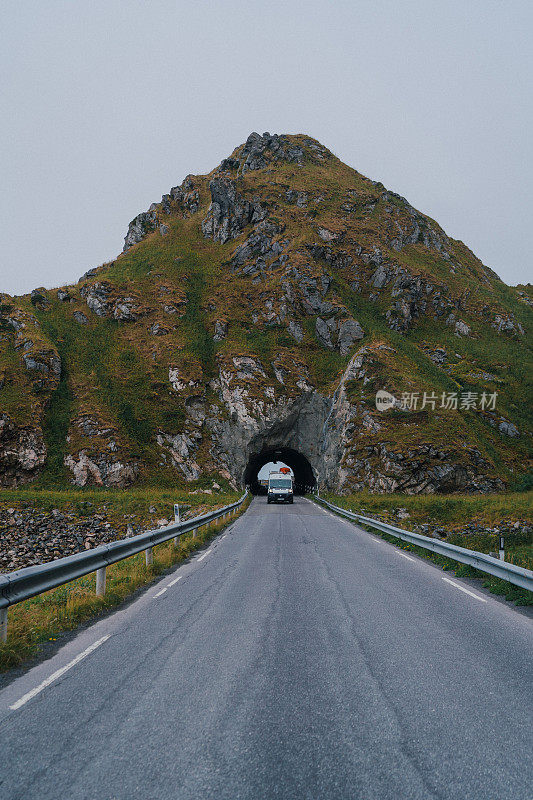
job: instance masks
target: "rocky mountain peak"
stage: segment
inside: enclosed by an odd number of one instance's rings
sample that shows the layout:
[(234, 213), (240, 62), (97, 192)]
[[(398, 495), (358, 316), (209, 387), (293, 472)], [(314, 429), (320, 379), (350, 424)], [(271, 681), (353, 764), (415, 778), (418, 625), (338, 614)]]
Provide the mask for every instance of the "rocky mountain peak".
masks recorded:
[[(131, 221), (123, 250), (116, 260), (87, 272), (76, 286), (50, 291), (40, 288), (25, 298), (0, 298), (0, 390), (4, 401), (0, 429), (0, 482), (10, 486), (50, 472), (79, 484), (125, 485), (148, 476), (194, 484), (209, 475), (237, 486), (265, 456), (281, 449), (300, 454), (316, 477), (332, 488), (417, 491), (492, 490), (507, 485), (527, 461), (528, 421), (521, 394), (524, 366), (531, 357), (527, 336), (532, 315), (527, 286), (514, 293), (462, 243), (448, 236), (436, 222), (413, 207), (405, 198), (353, 170), (308, 135), (252, 134), (208, 175), (189, 175)], [(460, 408), (461, 397), (498, 397), (497, 405)], [(397, 399), (386, 414), (376, 408), (375, 395), (382, 388)], [(419, 398), (409, 409), (401, 397)]]
[(306, 137), (301, 143), (286, 135), (271, 134), (267, 132), (261, 135), (253, 131), (247, 139), (244, 145), (236, 149), (230, 157), (223, 160), (218, 170), (222, 172), (236, 172), (240, 175), (244, 175), (249, 171), (263, 169), (272, 164), (283, 161), (301, 166), (306, 155), (323, 161), (328, 152), (316, 141)]

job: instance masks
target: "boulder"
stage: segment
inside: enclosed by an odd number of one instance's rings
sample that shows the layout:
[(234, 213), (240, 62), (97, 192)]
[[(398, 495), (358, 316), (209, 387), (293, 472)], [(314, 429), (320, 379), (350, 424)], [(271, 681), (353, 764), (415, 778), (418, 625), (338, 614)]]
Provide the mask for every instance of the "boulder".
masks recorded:
[(116, 320), (121, 321), (133, 322), (137, 320), (137, 305), (135, 300), (130, 297), (116, 299), (113, 310), (113, 315)]
[(363, 338), (364, 332), (360, 324), (352, 318), (351, 318), (340, 321), (337, 341), (337, 345), (341, 355), (347, 355), (350, 351), (355, 343), (357, 341)]
[(455, 323), (455, 334), (458, 336), (469, 336), (470, 332), (470, 328), (466, 323), (461, 320), (457, 320)]
[(228, 325), (226, 321), (216, 320), (214, 328), (214, 335), (213, 337), (214, 341), (220, 341), (226, 338), (228, 329)]
[(79, 311), (74, 311), (73, 314), (74, 319), (80, 324), (85, 325), (87, 325), (89, 321), (88, 318), (83, 312)]
[(516, 426), (512, 423), (502, 418), (498, 426), (498, 430), (503, 434), (512, 438), (520, 436), (520, 434)]
[(87, 305), (97, 316), (103, 317), (111, 314), (112, 305), (110, 301), (110, 297), (113, 289), (109, 283), (103, 281), (97, 282), (91, 285), (84, 286), (81, 290), (81, 294), (84, 298)]
[(293, 338), (294, 338), (296, 342), (300, 343), (304, 337), (304, 333), (302, 325), (298, 322), (294, 320), (291, 320), (288, 325), (288, 331)]
[(158, 323), (153, 323), (149, 329), (149, 333), (154, 336), (161, 336), (169, 334), (169, 329), (162, 326)]
[(331, 318), (326, 321), (320, 317), (318, 317), (315, 324), (315, 330), (316, 336), (320, 344), (330, 349), (334, 349), (334, 344), (332, 340), (332, 335), (336, 329), (337, 325), (335, 319)]
[(86, 450), (82, 450), (75, 457), (71, 454), (67, 455), (64, 460), (66, 466), (73, 473), (72, 484), (81, 487), (91, 485), (124, 488), (134, 482), (138, 472), (137, 466), (133, 463), (124, 463), (113, 458), (104, 453), (100, 453), (90, 456)]

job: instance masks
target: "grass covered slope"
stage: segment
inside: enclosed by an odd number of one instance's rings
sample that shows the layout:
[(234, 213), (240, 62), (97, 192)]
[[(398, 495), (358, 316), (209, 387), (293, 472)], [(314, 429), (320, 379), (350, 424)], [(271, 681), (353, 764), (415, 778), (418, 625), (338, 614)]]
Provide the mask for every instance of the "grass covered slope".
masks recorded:
[[(519, 291), (506, 286), (461, 243), (448, 237), (434, 221), (412, 208), (407, 201), (347, 166), (308, 136), (253, 136), (208, 176), (191, 176), (130, 223), (124, 254), (84, 276), (77, 285), (17, 298), (2, 297), (0, 337), (0, 483), (11, 486), (37, 479), (41, 487), (69, 484), (123, 486), (134, 482), (227, 487), (238, 484), (243, 470), (237, 454), (256, 436), (268, 437), (276, 425), (286, 425), (294, 406), (314, 394), (332, 402), (344, 377), (342, 408), (336, 406), (328, 422), (331, 430), (313, 466), (330, 486), (379, 490), (404, 483), (411, 492), (456, 487), (461, 468), (464, 482), (481, 474), (478, 488), (499, 488), (514, 482), (529, 462), (530, 404), (524, 402), (531, 373), (531, 309)], [(382, 415), (375, 411), (374, 396), (380, 387), (393, 393), (498, 395), (495, 410), (392, 409)], [(454, 478), (440, 488), (437, 468), (454, 463)]]

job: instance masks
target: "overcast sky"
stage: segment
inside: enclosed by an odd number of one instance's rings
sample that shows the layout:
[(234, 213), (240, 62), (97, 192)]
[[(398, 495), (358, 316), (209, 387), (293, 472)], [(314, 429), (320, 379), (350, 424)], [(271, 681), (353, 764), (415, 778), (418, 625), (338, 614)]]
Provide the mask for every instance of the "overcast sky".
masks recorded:
[(407, 197), (413, 205), (437, 220), (451, 236), (462, 239), (509, 284), (531, 280), (532, 196), (532, 2), (528, 1), (416, 0), (299, 0), (173, 0), (134, 2), (115, 0), (2, 0), (0, 12), (1, 138), (0, 290), (18, 294), (40, 285), (51, 287), (74, 281), (89, 268), (115, 257), (121, 250), (129, 221), (189, 173), (207, 173), (253, 131), (311, 134), (354, 168)]

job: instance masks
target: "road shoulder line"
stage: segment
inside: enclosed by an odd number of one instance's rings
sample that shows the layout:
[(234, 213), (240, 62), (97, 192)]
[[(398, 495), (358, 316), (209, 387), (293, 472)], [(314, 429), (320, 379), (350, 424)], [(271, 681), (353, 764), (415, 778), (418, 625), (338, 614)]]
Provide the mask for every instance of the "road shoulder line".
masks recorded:
[(46, 688), (58, 679), (69, 670), (79, 663), (109, 639), (111, 634), (107, 634), (88, 647), (66, 665), (55, 672), (33, 689), (28, 692), (13, 704), (8, 707), (12, 710), (17, 710), (40, 693)]

